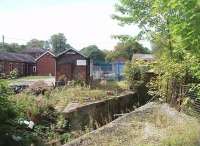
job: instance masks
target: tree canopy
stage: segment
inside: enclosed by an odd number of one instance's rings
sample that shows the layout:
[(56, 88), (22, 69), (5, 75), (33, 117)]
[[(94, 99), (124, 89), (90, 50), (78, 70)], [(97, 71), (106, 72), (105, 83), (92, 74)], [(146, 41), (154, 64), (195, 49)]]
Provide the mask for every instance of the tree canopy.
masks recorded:
[(119, 0), (119, 2), (116, 6), (116, 10), (121, 13), (118, 15), (113, 15), (113, 19), (118, 20), (122, 25), (129, 24), (137, 24), (141, 29), (140, 35), (144, 36), (156, 43), (162, 44), (163, 49), (167, 49), (169, 55), (173, 55), (175, 53), (180, 53), (184, 50), (189, 50), (193, 52), (195, 51), (199, 51), (200, 44), (199, 43), (199, 37), (200, 29), (198, 25), (200, 15), (199, 14), (199, 7), (198, 0), (187, 0), (189, 1), (181, 0), (159, 0), (161, 1), (155, 0), (147, 0), (149, 1), (143, 0), (140, 1), (136, 0)]
[(4, 43), (4, 47), (2, 43), (0, 43), (0, 52), (6, 52), (4, 51), (11, 52), (19, 52), (26, 48), (26, 46), (24, 45), (20, 45), (16, 43), (9, 43), (11, 44), (7, 43)]
[(143, 47), (141, 44), (136, 41), (133, 37), (127, 36), (117, 36), (118, 39), (120, 39), (120, 42), (115, 46), (114, 51), (111, 51), (107, 54), (106, 59), (109, 60), (114, 60), (120, 57), (122, 57), (128, 60), (131, 60), (132, 59), (132, 55), (135, 53), (149, 54), (150, 53), (150, 49), (149, 51), (148, 48)]
[(34, 39), (30, 40), (28, 43), (27, 41), (26, 47), (29, 48), (43, 48), (45, 44), (45, 41), (36, 39)]
[(66, 43), (67, 41), (67, 40), (64, 34), (63, 33), (60, 33), (52, 35), (50, 39), (50, 43), (52, 47), (54, 53), (57, 54), (64, 51), (66, 48), (70, 47), (70, 45)]
[[(188, 84), (188, 77), (191, 83), (192, 78), (200, 79), (200, 64), (199, 66), (200, 59), (200, 29), (199, 25), (200, 21), (200, 5), (198, 0), (143, 0), (120, 0), (116, 5), (117, 13), (112, 16), (114, 20), (115, 19), (122, 25), (138, 24), (141, 30), (138, 38), (142, 37), (150, 40), (154, 45), (154, 49), (159, 51), (158, 55), (159, 60), (155, 66), (154, 70), (159, 74), (159, 78), (154, 82), (154, 92), (157, 88), (156, 94), (162, 97), (166, 97), (168, 99), (176, 99), (175, 96), (180, 91), (175, 91), (173, 86), (179, 87), (183, 84)], [(174, 96), (173, 91), (175, 94)]]
[(52, 49), (52, 51), (56, 54), (57, 54), (63, 51), (67, 48), (71, 48), (70, 44), (67, 43), (67, 40), (64, 34), (63, 33), (60, 33), (52, 35), (49, 41), (45, 40), (33, 39), (29, 41), (24, 45), (20, 45), (16, 43), (4, 43), (4, 46), (3, 43), (0, 43), (0, 52), (6, 51), (7, 52), (20, 52), (27, 48), (37, 48)]
[(80, 52), (86, 56), (89, 57), (95, 61), (105, 61), (105, 56), (104, 52), (99, 49), (96, 45), (92, 45), (88, 46), (82, 49)]

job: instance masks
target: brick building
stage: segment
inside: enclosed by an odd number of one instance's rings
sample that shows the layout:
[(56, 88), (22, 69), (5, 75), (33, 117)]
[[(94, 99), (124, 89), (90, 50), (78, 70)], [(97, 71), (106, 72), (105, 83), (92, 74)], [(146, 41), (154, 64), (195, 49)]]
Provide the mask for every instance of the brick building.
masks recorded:
[(18, 72), (20, 76), (36, 75), (41, 76), (55, 76), (57, 82), (58, 81), (65, 81), (65, 82), (73, 80), (81, 80), (87, 82), (89, 82), (90, 76), (90, 60), (79, 52), (72, 48), (70, 48), (61, 53), (56, 56), (51, 52), (47, 50), (46, 51), (42, 53), (36, 58), (34, 57), (36, 56), (31, 53), (32, 54), (10, 53), (6, 52), (4, 53), (0, 53), (0, 74), (4, 74), (9, 75), (12, 70), (17, 69)]
[(0, 53), (0, 74), (3, 75), (9, 75), (12, 70), (17, 69), (18, 72), (20, 76), (33, 75), (35, 74), (34, 65), (35, 67), (35, 60), (32, 56), (25, 54), (14, 53), (2, 52), (4, 53)]
[(37, 58), (35, 59), (36, 63), (36, 72), (38, 76), (47, 76), (52, 75), (50, 76), (55, 76), (56, 68), (55, 69), (56, 65), (56, 61), (55, 56), (52, 52), (48, 51), (47, 51), (41, 55)]

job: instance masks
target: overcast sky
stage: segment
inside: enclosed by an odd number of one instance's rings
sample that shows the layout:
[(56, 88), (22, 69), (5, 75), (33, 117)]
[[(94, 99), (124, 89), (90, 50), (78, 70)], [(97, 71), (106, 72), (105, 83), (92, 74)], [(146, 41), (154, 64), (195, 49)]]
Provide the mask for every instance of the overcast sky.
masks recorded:
[[(139, 31), (137, 26), (120, 27), (117, 22), (111, 19), (111, 14), (115, 13), (114, 9), (114, 5), (118, 0), (0, 0), (0, 35), (5, 35), (5, 41), (11, 43), (9, 42), (25, 43), (31, 39), (35, 38), (43, 40), (48, 40), (52, 34), (59, 33), (59, 32), (64, 33), (69, 43), (78, 50), (89, 45), (95, 44), (101, 49), (107, 49), (111, 50), (118, 41), (111, 38), (111, 36), (115, 34), (125, 34), (136, 35)], [(148, 47), (149, 47), (149, 43), (145, 41), (141, 43)]]

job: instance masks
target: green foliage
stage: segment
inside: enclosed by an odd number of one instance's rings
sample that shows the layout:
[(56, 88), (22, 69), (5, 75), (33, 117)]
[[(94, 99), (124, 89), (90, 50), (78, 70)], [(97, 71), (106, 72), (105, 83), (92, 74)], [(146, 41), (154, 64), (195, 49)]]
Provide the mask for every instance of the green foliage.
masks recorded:
[(172, 97), (171, 97), (173, 93), (172, 93), (174, 89), (178, 86), (179, 89), (181, 85), (184, 85), (184, 78), (186, 74), (185, 65), (183, 64), (176, 63), (176, 62), (163, 59), (164, 60), (158, 61), (154, 64), (153, 69), (157, 75), (157, 78), (152, 80), (149, 85), (150, 89), (149, 93), (153, 96), (156, 97), (161, 97), (164, 99), (165, 99), (170, 102)]
[(18, 76), (18, 71), (19, 70), (15, 69), (11, 71), (9, 75), (9, 78), (14, 79), (16, 79)]
[(8, 44), (10, 43), (5, 43), (3, 48), (3, 44), (1, 42), (0, 44), (0, 52), (16, 52), (14, 53), (19, 52), (25, 49), (26, 46), (24, 45), (20, 45), (16, 43), (12, 43)]
[(131, 61), (133, 62), (127, 62), (125, 66), (125, 77), (130, 87), (134, 87), (135, 86), (139, 83), (143, 82), (145, 79), (145, 73), (148, 71), (149, 67), (149, 63), (145, 63), (144, 61), (133, 61), (135, 62)]
[(50, 39), (50, 43), (53, 49), (53, 52), (56, 54), (58, 54), (64, 51), (65, 49), (70, 47), (70, 45), (66, 43), (67, 40), (64, 34), (63, 33), (60, 33), (52, 35)]
[(129, 36), (116, 36), (114, 37), (120, 40), (120, 41), (115, 47), (114, 51), (109, 52), (106, 57), (106, 59), (110, 61), (110, 60), (114, 60), (121, 57), (131, 61), (132, 57), (132, 55), (135, 53), (139, 53), (148, 54), (151, 52), (146, 48), (144, 47), (135, 40), (136, 39)]
[(85, 56), (89, 57), (94, 60), (103, 61), (105, 60), (105, 53), (99, 49), (96, 45), (90, 45), (90, 46), (83, 48), (80, 52), (84, 54)]
[(155, 0), (130, 0), (119, 0), (119, 2), (116, 6), (116, 10), (119, 12), (117, 15), (113, 15), (113, 19), (118, 20), (122, 25), (129, 24), (137, 24), (141, 28), (141, 32), (139, 33), (138, 38), (142, 37), (149, 39), (153, 43), (154, 49), (153, 51), (157, 54), (159, 59), (153, 68), (158, 75), (157, 79), (153, 80), (150, 84), (151, 89), (151, 94), (165, 98), (167, 101), (174, 100), (181, 98), (180, 91), (183, 85), (187, 84), (190, 82), (199, 82), (200, 76), (200, 63), (200, 28), (198, 25), (200, 21), (200, 5), (198, 0)]
[(192, 83), (194, 84), (189, 84), (190, 89), (189, 89), (188, 93), (191, 97), (196, 99), (200, 99), (200, 84), (196, 84)]
[(13, 103), (9, 101), (8, 97), (11, 93), (6, 85), (6, 83), (0, 80), (0, 116), (1, 114), (0, 119), (0, 136), (1, 136), (7, 133), (11, 133), (12, 128), (12, 124), (11, 124), (16, 117), (17, 115), (15, 107)]
[[(79, 102), (80, 104), (84, 102), (89, 102), (97, 100), (107, 99), (108, 97), (107, 90), (97, 89), (91, 89), (87, 87), (83, 86), (83, 87), (78, 86), (77, 87), (74, 82), (75, 87), (71, 86), (68, 86), (47, 91), (44, 96), (40, 95), (41, 96), (36, 96), (27, 91), (28, 92), (24, 92), (14, 95), (12, 94), (9, 96), (10, 102), (14, 102), (18, 110), (18, 117), (23, 120), (31, 120), (35, 122), (34, 130), (30, 131), (26, 129), (20, 129), (15, 135), (23, 137), (23, 143), (28, 144), (33, 143), (39, 146), (39, 141), (45, 143), (54, 140), (59, 140), (65, 144), (69, 139), (73, 138), (73, 133), (67, 132), (71, 129), (68, 121), (66, 121), (62, 114), (57, 111), (62, 111), (69, 103), (74, 102)], [(75, 137), (80, 133), (74, 133)], [(78, 82), (76, 84), (79, 85), (82, 83)], [(17, 127), (22, 127), (18, 125)], [(115, 88), (117, 87), (112, 87)]]
[(45, 44), (45, 41), (36, 39), (34, 39), (30, 40), (28, 43), (27, 41), (26, 47), (29, 48), (43, 48)]

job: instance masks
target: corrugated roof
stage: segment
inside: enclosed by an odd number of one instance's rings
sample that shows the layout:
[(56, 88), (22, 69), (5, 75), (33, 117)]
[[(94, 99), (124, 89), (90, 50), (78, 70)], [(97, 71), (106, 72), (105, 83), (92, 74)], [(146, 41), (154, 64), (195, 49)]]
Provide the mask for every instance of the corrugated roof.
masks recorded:
[(11, 61), (18, 62), (31, 63), (35, 63), (35, 59), (31, 56), (27, 54), (13, 53), (7, 52), (3, 52), (1, 53), (0, 54), (0, 60), (5, 61)]
[(133, 54), (132, 59), (133, 60), (147, 60), (148, 61), (155, 60), (155, 56), (151, 54)]

